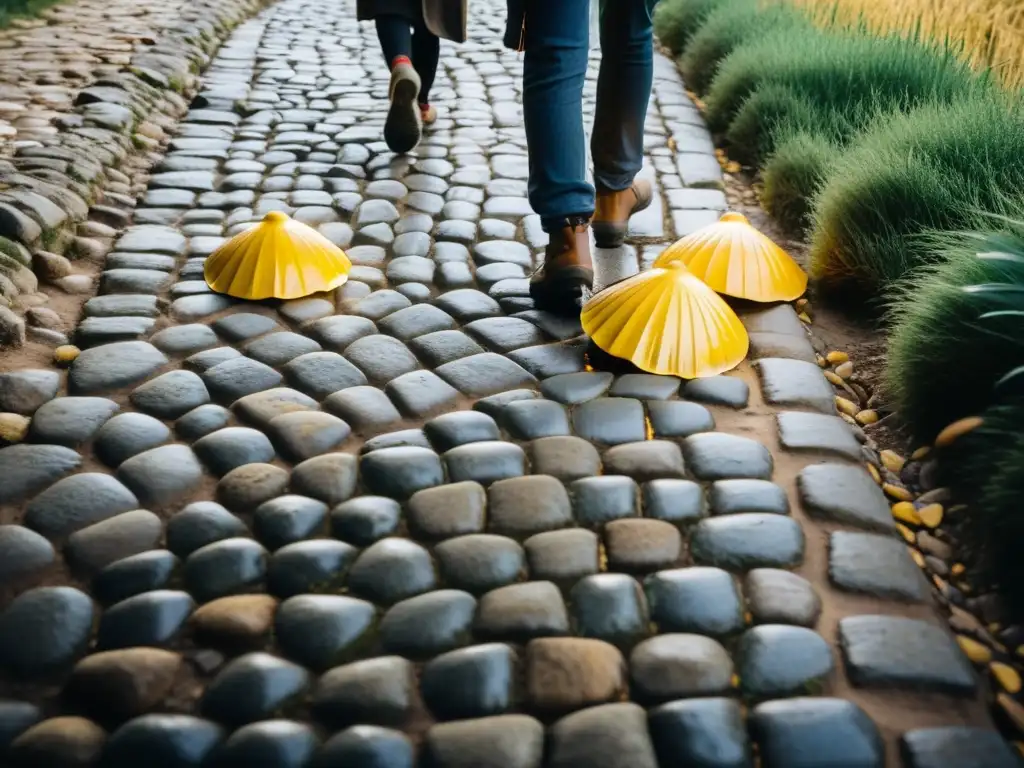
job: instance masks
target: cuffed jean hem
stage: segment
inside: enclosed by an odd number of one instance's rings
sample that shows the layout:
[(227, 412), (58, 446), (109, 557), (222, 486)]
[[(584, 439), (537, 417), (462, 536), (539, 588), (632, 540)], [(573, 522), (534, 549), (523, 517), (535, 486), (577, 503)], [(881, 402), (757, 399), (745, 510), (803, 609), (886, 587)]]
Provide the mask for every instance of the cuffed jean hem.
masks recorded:
[(541, 217), (541, 227), (546, 233), (550, 233), (559, 230), (564, 226), (567, 219), (579, 218), (589, 220), (593, 217), (593, 207), (586, 212), (574, 212), (561, 216)]
[(638, 172), (632, 173), (619, 174), (614, 176), (607, 176), (599, 174), (595, 170), (595, 184), (597, 193), (606, 192), (616, 192), (628, 189), (632, 186)]

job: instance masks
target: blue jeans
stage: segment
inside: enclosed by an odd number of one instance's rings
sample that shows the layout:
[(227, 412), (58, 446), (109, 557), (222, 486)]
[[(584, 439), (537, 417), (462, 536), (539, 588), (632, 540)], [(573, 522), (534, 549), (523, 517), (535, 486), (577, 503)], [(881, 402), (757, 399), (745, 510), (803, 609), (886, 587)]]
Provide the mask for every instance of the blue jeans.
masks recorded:
[[(523, 86), (524, 119), (529, 150), (529, 200), (547, 232), (560, 228), (567, 217), (593, 215), (595, 190), (586, 180), (586, 151), (582, 112), (582, 97), (589, 52), (589, 0), (526, 0), (525, 47)], [(653, 81), (653, 42), (652, 13), (657, 0), (601, 0), (600, 37), (602, 56), (597, 88), (597, 101), (591, 145), (595, 182), (601, 190), (616, 191), (628, 188), (643, 164), (644, 123)]]

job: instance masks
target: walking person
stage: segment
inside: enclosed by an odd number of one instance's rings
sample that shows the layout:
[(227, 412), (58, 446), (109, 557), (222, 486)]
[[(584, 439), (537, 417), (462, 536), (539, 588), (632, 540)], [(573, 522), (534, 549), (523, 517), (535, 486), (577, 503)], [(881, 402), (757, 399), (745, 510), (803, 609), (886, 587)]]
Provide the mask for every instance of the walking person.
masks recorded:
[(400, 153), (411, 151), (420, 141), (423, 125), (433, 123), (437, 116), (436, 109), (430, 105), (429, 96), (436, 74), (441, 38), (460, 43), (466, 40), (467, 0), (357, 0), (357, 19), (361, 21), (373, 20), (384, 58), (391, 72), (389, 88), (389, 108), (384, 128), (384, 139), (391, 150)]
[(653, 10), (658, 0), (600, 0), (600, 41), (602, 56), (597, 87), (597, 101), (591, 143), (595, 187), (586, 182), (586, 149), (582, 113), (582, 96), (589, 55), (589, 0), (509, 0), (505, 46), (524, 52), (523, 107), (529, 158), (528, 198), (550, 238), (542, 268), (531, 278), (530, 291), (538, 307), (562, 314), (576, 314), (594, 284), (588, 230), (592, 225), (597, 246), (610, 249), (622, 245), (630, 216), (650, 205), (652, 194), (650, 183), (635, 178), (642, 166), (645, 118), (653, 81)]

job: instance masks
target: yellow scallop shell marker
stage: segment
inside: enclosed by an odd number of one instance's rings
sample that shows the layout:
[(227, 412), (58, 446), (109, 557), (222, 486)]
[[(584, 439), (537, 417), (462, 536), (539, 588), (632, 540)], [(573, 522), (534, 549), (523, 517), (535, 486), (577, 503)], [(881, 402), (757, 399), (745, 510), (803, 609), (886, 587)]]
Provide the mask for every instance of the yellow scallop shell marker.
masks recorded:
[(660, 268), (654, 268), (615, 284), (593, 296), (582, 309), (581, 326), (598, 347), (612, 356), (627, 360), (648, 373), (674, 375), (689, 379), (714, 376), (737, 366), (746, 356), (749, 344), (745, 327), (727, 303), (677, 261)]
[(204, 278), (213, 291), (242, 299), (257, 300), (270, 298), (293, 299), (331, 290), (345, 283), (352, 264), (343, 251), (314, 229), (277, 211), (266, 214), (261, 223), (235, 236), (223, 244), (205, 260)]
[(806, 290), (808, 279), (806, 272), (782, 249), (752, 226), (745, 217), (738, 213), (726, 213), (719, 221), (702, 228), (681, 239), (664, 251), (654, 263), (654, 267), (662, 267), (674, 260), (681, 260), (687, 268), (717, 292), (738, 298), (759, 302), (791, 301), (800, 297)]

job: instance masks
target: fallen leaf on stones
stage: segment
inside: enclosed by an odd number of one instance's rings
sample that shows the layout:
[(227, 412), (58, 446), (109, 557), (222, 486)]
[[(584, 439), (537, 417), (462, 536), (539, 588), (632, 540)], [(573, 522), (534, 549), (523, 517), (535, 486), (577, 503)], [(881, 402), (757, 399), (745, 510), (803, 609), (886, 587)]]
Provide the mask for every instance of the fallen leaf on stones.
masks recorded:
[(889, 470), (893, 472), (900, 472), (905, 464), (905, 459), (894, 451), (887, 449), (880, 452), (880, 458), (884, 466)]
[(907, 542), (911, 544), (915, 543), (915, 536), (913, 532), (908, 528), (904, 525), (897, 523), (896, 526), (897, 530), (903, 537)]
[(947, 447), (960, 437), (972, 431), (981, 425), (983, 421), (981, 417), (966, 417), (950, 424), (941, 431), (936, 438), (934, 443), (936, 447)]
[(1011, 666), (1002, 662), (992, 662), (990, 666), (990, 670), (1002, 688), (1009, 694), (1015, 694), (1021, 691), (1022, 685), (1021, 675)]
[(840, 412), (848, 415), (852, 417), (860, 410), (858, 405), (846, 398), (839, 396), (835, 396), (835, 403)]
[(903, 501), (893, 505), (891, 509), (894, 518), (910, 525), (921, 525), (922, 521), (916, 509), (912, 503), (908, 501)]
[(940, 525), (943, 519), (944, 510), (941, 504), (936, 503), (925, 506), (916, 511), (923, 524), (930, 528), (934, 529)]
[(959, 645), (968, 659), (977, 664), (986, 664), (991, 661), (992, 655), (990, 649), (981, 643), (971, 638), (961, 635), (957, 635), (956, 638)]
[(862, 410), (856, 414), (855, 419), (859, 424), (864, 425), (874, 424), (879, 421), (879, 416), (877, 412), (869, 409), (870, 410)]
[(925, 569), (926, 567), (926, 562), (924, 556), (917, 550), (908, 546), (908, 550), (913, 560), (920, 568)]
[(899, 501), (910, 501), (913, 499), (913, 495), (904, 487), (890, 483), (883, 483), (882, 489), (889, 497)]

